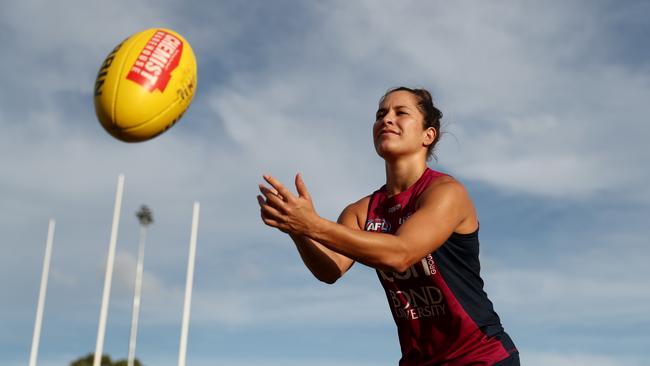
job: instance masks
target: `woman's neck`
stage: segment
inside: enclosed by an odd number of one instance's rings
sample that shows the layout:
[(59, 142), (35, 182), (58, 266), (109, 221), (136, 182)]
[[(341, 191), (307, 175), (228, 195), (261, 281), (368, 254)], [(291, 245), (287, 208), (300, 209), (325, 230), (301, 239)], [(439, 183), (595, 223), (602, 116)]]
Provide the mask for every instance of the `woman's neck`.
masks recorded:
[(394, 161), (385, 161), (386, 177), (386, 189), (389, 196), (395, 195), (405, 191), (419, 179), (427, 168), (426, 161), (418, 157), (414, 157), (414, 159), (401, 159)]

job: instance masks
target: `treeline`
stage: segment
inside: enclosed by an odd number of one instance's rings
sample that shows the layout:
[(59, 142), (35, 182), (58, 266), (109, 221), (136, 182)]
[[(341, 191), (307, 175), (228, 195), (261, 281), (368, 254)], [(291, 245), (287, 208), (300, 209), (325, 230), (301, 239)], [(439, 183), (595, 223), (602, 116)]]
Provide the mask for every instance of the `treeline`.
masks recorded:
[[(70, 363), (70, 366), (93, 366), (94, 354), (91, 353)], [(100, 366), (127, 366), (127, 361), (126, 359), (114, 361), (111, 360), (110, 356), (106, 355), (102, 355)], [(136, 358), (134, 361), (134, 366), (143, 366), (140, 361)]]

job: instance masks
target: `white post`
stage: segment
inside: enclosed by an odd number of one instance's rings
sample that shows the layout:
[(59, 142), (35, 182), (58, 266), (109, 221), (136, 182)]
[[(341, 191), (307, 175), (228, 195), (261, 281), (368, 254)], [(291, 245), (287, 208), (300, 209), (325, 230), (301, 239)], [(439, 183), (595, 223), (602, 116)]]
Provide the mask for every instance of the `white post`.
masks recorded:
[(49, 221), (45, 252), (43, 264), (39, 295), (32, 344), (29, 362), (29, 366), (34, 366), (36, 365), (38, 353), (43, 314), (49, 274), (49, 270), (51, 258), (51, 253), (54, 235), (55, 225), (55, 219), (50, 219)]
[(189, 253), (186, 286), (184, 304), (181, 337), (179, 351), (179, 357), (178, 366), (185, 366), (186, 358), (187, 340), (189, 324), (191, 300), (193, 280), (197, 234), (199, 217), (199, 202), (194, 202)]
[(127, 360), (127, 366), (134, 366), (138, 323), (142, 285), (143, 269), (143, 264), (145, 251), (146, 225), (140, 225), (140, 235), (139, 248), (136, 271), (136, 275), (134, 295), (132, 317), (130, 336), (128, 357)]
[(120, 216), (124, 182), (124, 175), (119, 173), (118, 179), (113, 218), (106, 269), (103, 295), (102, 300), (97, 338), (96, 348), (94, 356), (93, 366), (100, 366), (103, 350), (105, 330), (110, 294), (114, 261), (117, 236)]

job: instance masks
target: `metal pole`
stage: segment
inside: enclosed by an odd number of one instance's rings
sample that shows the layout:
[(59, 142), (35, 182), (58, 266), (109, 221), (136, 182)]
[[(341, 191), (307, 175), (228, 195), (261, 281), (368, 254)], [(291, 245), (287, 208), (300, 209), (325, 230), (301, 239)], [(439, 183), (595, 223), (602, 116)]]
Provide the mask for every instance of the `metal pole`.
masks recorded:
[(146, 225), (140, 225), (140, 236), (138, 256), (136, 271), (136, 275), (134, 295), (132, 317), (129, 346), (129, 351), (127, 361), (127, 366), (134, 366), (137, 334), (139, 313), (140, 309), (143, 271), (143, 264), (145, 251)]
[(101, 361), (103, 350), (106, 322), (107, 318), (114, 262), (116, 244), (121, 208), (124, 184), (124, 175), (119, 173), (118, 179), (113, 218), (106, 269), (103, 295), (102, 300), (97, 338), (96, 347), (94, 357), (93, 366), (101, 366)]
[(186, 286), (184, 304), (181, 337), (179, 351), (179, 357), (178, 366), (185, 366), (186, 358), (187, 340), (189, 324), (191, 301), (194, 269), (197, 235), (199, 216), (199, 202), (194, 202), (189, 251), (188, 265)]
[(45, 300), (46, 296), (49, 273), (49, 269), (51, 260), (51, 254), (55, 228), (55, 219), (50, 219), (49, 221), (45, 252), (43, 264), (39, 295), (36, 316), (31, 352), (30, 353), (29, 366), (35, 366), (37, 361), (38, 352), (44, 307)]

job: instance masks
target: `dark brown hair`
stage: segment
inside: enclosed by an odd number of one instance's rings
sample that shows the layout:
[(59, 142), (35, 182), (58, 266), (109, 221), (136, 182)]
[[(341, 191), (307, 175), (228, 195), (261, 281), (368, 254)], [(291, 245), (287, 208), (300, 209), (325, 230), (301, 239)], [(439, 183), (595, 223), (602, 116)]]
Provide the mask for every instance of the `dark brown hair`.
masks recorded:
[(436, 134), (434, 141), (428, 146), (427, 157), (429, 159), (434, 156), (434, 149), (440, 138), (441, 133), (440, 130), (441, 121), (443, 114), (434, 104), (430, 92), (425, 89), (415, 89), (402, 86), (399, 87), (391, 88), (381, 97), (379, 104), (382, 104), (385, 98), (391, 93), (399, 91), (407, 91), (416, 97), (417, 101), (417, 106), (423, 117), (423, 129), (431, 128), (435, 128)]

